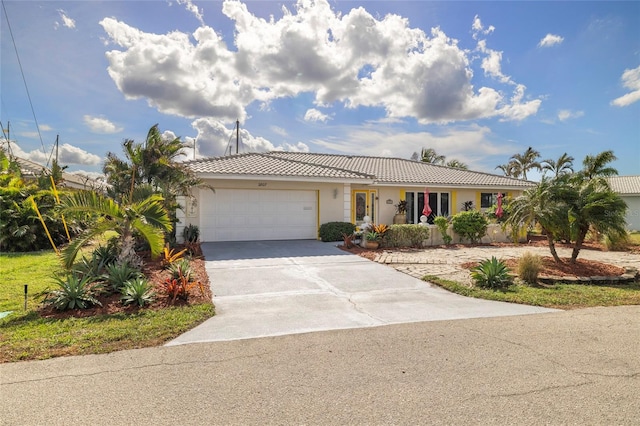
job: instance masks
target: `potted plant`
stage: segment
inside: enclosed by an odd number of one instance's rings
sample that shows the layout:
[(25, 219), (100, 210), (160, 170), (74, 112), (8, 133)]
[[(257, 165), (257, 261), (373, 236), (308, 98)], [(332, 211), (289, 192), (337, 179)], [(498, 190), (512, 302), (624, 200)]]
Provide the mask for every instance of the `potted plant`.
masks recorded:
[(406, 224), (406, 219), (407, 201), (405, 200), (401, 200), (395, 205), (396, 209), (396, 213), (393, 219), (393, 223), (396, 224)]
[(372, 249), (377, 249), (379, 246), (379, 244), (381, 237), (380, 233), (373, 231), (372, 231), (365, 234), (365, 248)]

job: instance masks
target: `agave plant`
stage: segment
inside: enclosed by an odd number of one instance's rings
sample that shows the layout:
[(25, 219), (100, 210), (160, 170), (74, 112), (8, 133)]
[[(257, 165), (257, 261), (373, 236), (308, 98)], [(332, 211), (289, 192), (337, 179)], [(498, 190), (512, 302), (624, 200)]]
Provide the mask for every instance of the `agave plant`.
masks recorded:
[(106, 266), (106, 271), (103, 277), (113, 290), (120, 291), (127, 281), (142, 277), (142, 273), (137, 269), (131, 266), (127, 263), (115, 263)]
[(141, 307), (146, 303), (151, 303), (155, 298), (155, 293), (152, 287), (146, 279), (140, 277), (135, 279), (125, 282), (121, 290), (122, 295), (121, 299), (124, 304), (136, 303)]
[(511, 282), (511, 278), (509, 274), (510, 270), (505, 264), (494, 256), (492, 258), (483, 260), (475, 267), (471, 269), (471, 275), (478, 285), (482, 287), (497, 288), (503, 287), (509, 285)]
[(56, 283), (59, 288), (48, 292), (44, 300), (44, 304), (49, 304), (60, 310), (73, 309), (85, 309), (93, 305), (102, 305), (95, 296), (92, 284), (91, 277), (88, 276), (82, 277), (75, 273), (71, 273), (65, 277), (55, 277)]

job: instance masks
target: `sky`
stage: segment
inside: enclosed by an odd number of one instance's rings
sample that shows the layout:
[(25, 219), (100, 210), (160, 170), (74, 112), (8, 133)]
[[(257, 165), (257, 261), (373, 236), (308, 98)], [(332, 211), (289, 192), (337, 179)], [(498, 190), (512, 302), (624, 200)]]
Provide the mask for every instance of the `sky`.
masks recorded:
[(184, 150), (187, 159), (224, 155), (236, 151), (234, 125), (240, 120), (240, 153), (278, 150), (407, 158), (424, 148), (434, 148), (438, 154), (467, 163), (472, 170), (501, 174), (495, 168), (530, 146), (542, 153), (540, 159), (556, 159), (567, 152), (579, 169), (585, 156), (612, 149), (618, 158), (613, 165), (621, 175), (640, 175), (640, 2), (326, 1), (203, 1), (191, 0), (103, 1), (2, 1), (0, 32), (0, 122), (9, 132), (13, 154), (44, 164), (51, 158), (57, 135), (59, 162), (71, 171), (96, 176), (109, 151), (123, 158), (122, 144), (127, 138), (142, 143), (150, 127), (156, 124), (167, 137), (178, 137), (197, 148)]

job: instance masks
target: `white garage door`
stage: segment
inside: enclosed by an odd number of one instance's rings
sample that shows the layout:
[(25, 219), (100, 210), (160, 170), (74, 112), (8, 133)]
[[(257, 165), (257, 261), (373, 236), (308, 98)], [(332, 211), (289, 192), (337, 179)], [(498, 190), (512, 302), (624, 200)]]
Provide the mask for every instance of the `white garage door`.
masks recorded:
[(317, 239), (317, 198), (316, 191), (278, 190), (216, 189), (215, 193), (206, 190), (200, 202), (200, 230), (202, 241), (244, 241), (267, 240), (303, 239)]

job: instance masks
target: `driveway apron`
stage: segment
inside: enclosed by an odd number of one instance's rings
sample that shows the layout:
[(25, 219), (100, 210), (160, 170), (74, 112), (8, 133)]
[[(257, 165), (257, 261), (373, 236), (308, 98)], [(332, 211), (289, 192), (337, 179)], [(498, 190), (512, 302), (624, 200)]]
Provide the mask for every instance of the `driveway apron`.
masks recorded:
[(216, 307), (216, 315), (197, 327), (171, 341), (166, 345), (232, 340), (340, 329), (370, 327), (399, 323), (517, 315), (552, 312), (552, 309), (469, 298), (457, 295), (388, 267), (340, 250), (335, 243), (324, 243), (313, 240), (275, 241), (203, 243), (202, 247)]

